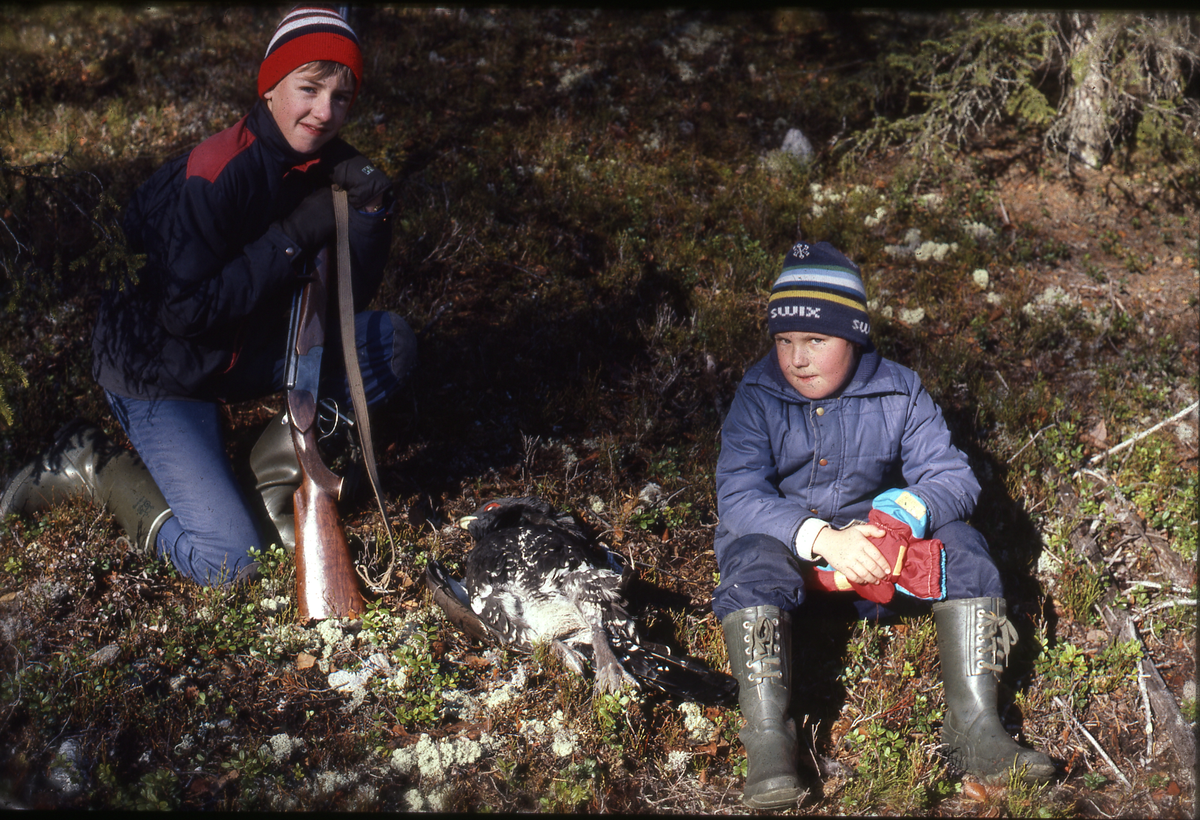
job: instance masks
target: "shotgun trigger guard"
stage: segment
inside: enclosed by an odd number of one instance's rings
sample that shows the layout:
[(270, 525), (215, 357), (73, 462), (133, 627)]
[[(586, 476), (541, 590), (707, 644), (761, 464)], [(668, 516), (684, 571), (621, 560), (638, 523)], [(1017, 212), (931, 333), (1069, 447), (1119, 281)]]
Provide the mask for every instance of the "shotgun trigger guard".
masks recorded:
[(323, 440), (333, 435), (342, 424), (350, 428), (354, 427), (354, 420), (342, 412), (334, 399), (326, 397), (319, 402), (317, 413), (317, 427), (319, 440)]

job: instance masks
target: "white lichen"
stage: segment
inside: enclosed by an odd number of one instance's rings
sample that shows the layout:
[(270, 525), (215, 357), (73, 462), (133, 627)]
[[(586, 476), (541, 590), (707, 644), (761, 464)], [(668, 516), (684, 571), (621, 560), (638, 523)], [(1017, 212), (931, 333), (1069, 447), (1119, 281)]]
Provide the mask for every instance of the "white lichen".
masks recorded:
[(447, 799), (450, 795), (451, 786), (444, 786), (437, 789), (431, 790), (429, 794), (422, 794), (418, 788), (411, 789), (404, 793), (403, 798), (409, 811), (414, 812), (443, 812), (447, 807)]
[(526, 733), (536, 737), (549, 737), (552, 753), (561, 758), (569, 757), (579, 750), (578, 740), (566, 726), (564, 712), (560, 709), (555, 712), (548, 721), (536, 720), (525, 721), (523, 728)]
[(990, 279), (988, 271), (985, 269), (976, 269), (972, 274), (972, 281), (976, 287), (982, 290), (988, 290)]
[(570, 92), (591, 84), (594, 67), (590, 65), (584, 65), (569, 68), (559, 77), (558, 92)]
[(277, 762), (286, 762), (295, 751), (302, 749), (304, 745), (303, 741), (292, 737), (285, 733), (279, 733), (269, 738), (260, 748), (260, 754), (269, 755)]
[(488, 693), (483, 702), (485, 707), (493, 710), (510, 701), (524, 691), (528, 680), (528, 676), (524, 663), (517, 665), (509, 682), (501, 685)]
[(919, 262), (923, 262), (934, 261), (939, 262), (943, 261), (947, 254), (957, 251), (957, 243), (940, 243), (933, 241), (927, 241), (918, 246), (913, 252), (914, 258)]
[(921, 234), (919, 228), (910, 228), (906, 233), (901, 243), (893, 245), (886, 245), (884, 249), (884, 253), (894, 258), (906, 258), (913, 255), (914, 252), (921, 240)]
[(698, 743), (709, 743), (718, 731), (716, 725), (704, 715), (699, 704), (686, 702), (681, 704), (680, 709), (684, 719), (684, 726), (690, 739)]
[(316, 774), (314, 789), (317, 795), (324, 796), (331, 795), (339, 791), (347, 789), (354, 784), (356, 778), (346, 773), (334, 771), (321, 771)]
[(366, 686), (369, 680), (376, 675), (389, 676), (392, 671), (391, 662), (383, 652), (373, 653), (357, 670), (337, 670), (330, 673), (327, 679), (331, 688), (350, 695), (350, 702), (344, 710), (351, 713), (361, 705), (367, 694)]
[(466, 737), (434, 740), (427, 734), (422, 734), (416, 743), (393, 751), (390, 761), (392, 768), (403, 774), (410, 774), (417, 770), (423, 779), (435, 783), (444, 782), (452, 767), (469, 765), (478, 761), (487, 751), (491, 741), (490, 736), (484, 733), (477, 742)]
[(666, 760), (663, 765), (663, 769), (666, 774), (677, 777), (685, 774), (692, 756), (690, 753), (680, 750), (674, 750), (669, 752)]
[(979, 242), (992, 238), (995, 234), (991, 228), (983, 223), (966, 220), (962, 220), (960, 224), (964, 233)]
[(1033, 301), (1022, 306), (1022, 312), (1029, 316), (1053, 310), (1060, 306), (1069, 306), (1075, 304), (1079, 301), (1057, 285), (1050, 285), (1043, 290)]
[(340, 649), (349, 647), (350, 638), (345, 635), (340, 619), (336, 618), (330, 618), (319, 622), (315, 625), (314, 630), (320, 642), (320, 655), (321, 659), (327, 659)]
[(873, 214), (870, 214), (864, 217), (864, 227), (873, 228), (881, 224), (887, 213), (886, 207), (881, 205), (876, 208)]
[(290, 598), (284, 594), (277, 596), (263, 598), (260, 602), (260, 608), (269, 613), (276, 613), (286, 609), (290, 603)]

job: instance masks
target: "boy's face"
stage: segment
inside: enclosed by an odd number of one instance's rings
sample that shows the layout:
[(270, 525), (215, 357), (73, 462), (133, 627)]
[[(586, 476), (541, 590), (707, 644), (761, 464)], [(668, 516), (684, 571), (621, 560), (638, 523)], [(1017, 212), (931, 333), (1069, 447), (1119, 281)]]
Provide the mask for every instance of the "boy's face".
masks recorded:
[(780, 368), (788, 382), (804, 397), (813, 400), (826, 398), (836, 394), (849, 383), (857, 367), (858, 351), (856, 345), (842, 338), (808, 332), (793, 331), (775, 334), (775, 346)]
[(317, 80), (312, 69), (302, 66), (287, 75), (263, 95), (277, 125), (291, 147), (302, 155), (314, 153), (336, 136), (346, 119), (354, 90), (352, 85), (338, 79), (336, 74)]

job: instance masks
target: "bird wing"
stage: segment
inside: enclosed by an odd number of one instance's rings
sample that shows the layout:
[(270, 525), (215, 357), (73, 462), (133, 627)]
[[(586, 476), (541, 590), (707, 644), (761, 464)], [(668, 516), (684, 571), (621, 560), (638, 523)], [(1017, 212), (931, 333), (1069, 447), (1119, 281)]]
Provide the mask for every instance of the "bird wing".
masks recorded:
[(503, 637), (479, 617), (471, 608), (469, 597), (464, 587), (450, 575), (446, 568), (440, 562), (430, 558), (426, 565), (425, 582), (435, 601), (453, 623), (470, 636), (487, 643), (503, 642)]

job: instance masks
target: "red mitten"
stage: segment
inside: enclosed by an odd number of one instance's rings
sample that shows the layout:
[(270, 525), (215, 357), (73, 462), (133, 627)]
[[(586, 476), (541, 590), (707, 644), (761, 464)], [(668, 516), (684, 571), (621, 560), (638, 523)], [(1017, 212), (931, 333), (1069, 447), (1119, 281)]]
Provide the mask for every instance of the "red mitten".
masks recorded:
[(885, 536), (869, 539), (880, 551), (892, 567), (892, 573), (880, 583), (864, 585), (849, 581), (842, 573), (826, 565), (809, 565), (804, 574), (807, 586), (828, 591), (854, 591), (865, 599), (882, 604), (890, 603), (897, 589), (913, 597), (928, 600), (939, 600), (945, 597), (944, 580), (944, 546), (941, 541), (932, 539), (913, 539), (910, 526), (874, 508), (869, 512), (869, 522), (885, 530)]
[(938, 539), (914, 539), (908, 525), (877, 509), (869, 511), (869, 522), (885, 530), (885, 537), (870, 539), (892, 565), (893, 570), (889, 579), (901, 592), (922, 600), (940, 600), (945, 597), (944, 578), (944, 544)]
[(895, 584), (885, 580), (877, 584), (864, 585), (849, 581), (843, 573), (825, 564), (806, 566), (803, 573), (806, 586), (811, 589), (818, 589), (831, 592), (852, 591), (867, 599), (886, 605), (895, 595)]

